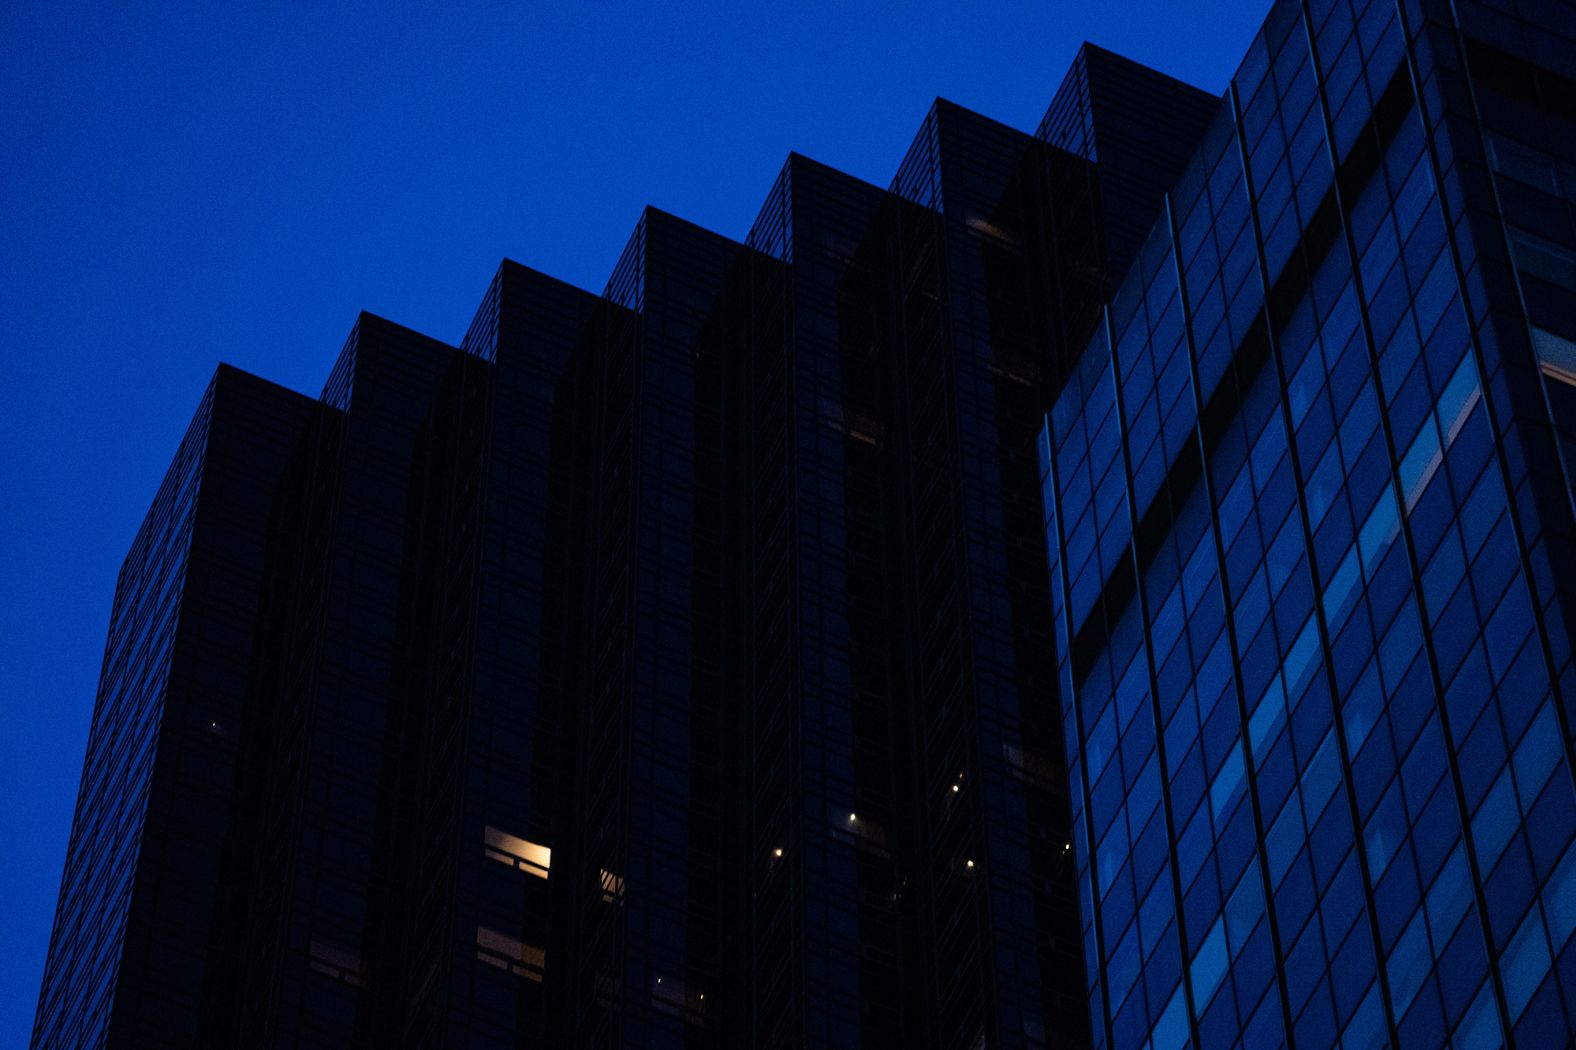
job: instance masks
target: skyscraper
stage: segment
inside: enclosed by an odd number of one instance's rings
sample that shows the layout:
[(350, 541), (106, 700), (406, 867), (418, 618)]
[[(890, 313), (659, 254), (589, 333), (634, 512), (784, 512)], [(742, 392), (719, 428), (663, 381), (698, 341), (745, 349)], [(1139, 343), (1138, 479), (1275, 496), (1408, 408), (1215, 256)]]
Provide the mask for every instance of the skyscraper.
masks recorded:
[(1049, 416), (1042, 443), (1062, 705), (1074, 790), (1075, 839), (1096, 1041), (1119, 1046), (1567, 1046), (1576, 1028), (1576, 816), (1571, 781), (1570, 488), (1564, 447), (1576, 263), (1570, 175), (1576, 18), (1569, 6), (1332, 2), (1276, 3), (1230, 89)]
[(1576, 16), (1560, 5), (1509, 12), (1466, 0), (1279, 0), (1223, 99), (1086, 44), (1032, 135), (937, 99), (885, 189), (792, 154), (739, 241), (648, 208), (600, 296), (505, 261), (455, 347), (363, 314), (316, 400), (221, 366), (123, 568), (34, 1037), (35, 1046), (1053, 1047), (1566, 1045), (1576, 1029), (1576, 795), (1571, 778), (1576, 416)]
[(210, 385), (127, 557), (119, 579), (78, 808), (40, 1000), (34, 1043), (51, 1047), (201, 1042), (210, 1007), (202, 990), (247, 963), (238, 941), (225, 935), (237, 920), (229, 913), (226, 846), (237, 813), (223, 801), (224, 787), (241, 777), (249, 741), (240, 735), (250, 670), (259, 641), (259, 597), (266, 574), (272, 492), (289, 473), (293, 450), (314, 427), (315, 402), (222, 366)]

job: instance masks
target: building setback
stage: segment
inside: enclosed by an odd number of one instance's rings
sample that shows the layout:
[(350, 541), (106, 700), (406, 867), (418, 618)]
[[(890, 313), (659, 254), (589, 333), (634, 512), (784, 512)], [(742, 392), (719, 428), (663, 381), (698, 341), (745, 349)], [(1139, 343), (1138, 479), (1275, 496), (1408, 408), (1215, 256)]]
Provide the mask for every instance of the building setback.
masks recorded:
[(1058, 1047), (1567, 1045), (1576, 1027), (1576, 794), (1572, 781), (1576, 371), (1576, 16), (1554, 3), (1505, 11), (1468, 0), (1279, 0), (1223, 99), (1086, 44), (1032, 135), (938, 99), (885, 190), (792, 154), (742, 242), (648, 208), (600, 296), (505, 261), (457, 347), (363, 314), (316, 400), (221, 365), (123, 567), (34, 1035), (34, 1046)]

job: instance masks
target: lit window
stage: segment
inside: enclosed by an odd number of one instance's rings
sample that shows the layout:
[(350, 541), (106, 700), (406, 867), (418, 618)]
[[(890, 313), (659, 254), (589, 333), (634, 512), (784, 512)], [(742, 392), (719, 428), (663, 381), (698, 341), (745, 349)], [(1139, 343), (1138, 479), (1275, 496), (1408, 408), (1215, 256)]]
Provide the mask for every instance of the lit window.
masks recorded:
[(477, 926), (478, 959), (497, 968), (538, 983), (542, 982), (545, 964), (545, 952), (542, 948), (527, 944), (483, 926)]
[(504, 832), (488, 825), (485, 829), (485, 853), (488, 857), (544, 879), (548, 878), (551, 858), (551, 849)]
[(602, 900), (606, 903), (621, 904), (624, 895), (625, 883), (624, 879), (604, 869), (600, 869), (600, 883), (602, 891)]

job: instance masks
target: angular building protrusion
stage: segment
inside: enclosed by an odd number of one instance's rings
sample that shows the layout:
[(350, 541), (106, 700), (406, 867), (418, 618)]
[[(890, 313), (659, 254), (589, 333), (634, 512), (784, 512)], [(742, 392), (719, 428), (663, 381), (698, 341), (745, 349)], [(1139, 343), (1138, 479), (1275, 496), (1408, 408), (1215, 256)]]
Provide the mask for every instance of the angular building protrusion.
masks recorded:
[[(751, 991), (748, 1037), (761, 1046), (807, 1046), (832, 1029), (862, 1040), (922, 1041), (924, 1012), (917, 980), (923, 949), (914, 936), (921, 896), (907, 877), (919, 849), (904, 821), (908, 788), (901, 760), (912, 689), (902, 628), (913, 577), (901, 533), (902, 461), (892, 433), (899, 407), (889, 340), (896, 199), (868, 184), (796, 154), (789, 157), (752, 228), (747, 335), (736, 446), (744, 450), (741, 517), (748, 575), (743, 580), (745, 696), (747, 849), (743, 872), (750, 883)], [(814, 961), (832, 958), (847, 961), (834, 969)]]
[(318, 418), (328, 413), (311, 400), (221, 364), (203, 399), (120, 572), (77, 808), (33, 1040), (44, 1047), (211, 1040), (216, 993), (246, 961), (228, 888), (233, 877), (233, 844), (253, 840), (256, 818), (238, 788), (246, 767), (266, 755), (265, 719), (248, 687), (263, 650), (274, 519), (273, 500)]
[(716, 1011), (742, 1008), (739, 996), (718, 992), (737, 978), (723, 963), (730, 896), (749, 891), (725, 877), (726, 832), (734, 799), (727, 778), (731, 758), (723, 746), (727, 714), (742, 699), (728, 687), (729, 642), (735, 609), (729, 603), (728, 413), (735, 409), (725, 387), (736, 350), (714, 319), (737, 295), (732, 275), (743, 254), (742, 246), (656, 209), (646, 209), (608, 285), (586, 411), (595, 413), (587, 548), (588, 637), (576, 749), (577, 883), (587, 894), (575, 902), (574, 999), (561, 1004), (574, 1015), (565, 1037), (574, 1045), (592, 1047), (681, 1036), (688, 1029), (707, 1045), (721, 1045)]
[(398, 723), (393, 729), (401, 765), (392, 828), (408, 853), (387, 869), (395, 887), (385, 917), (390, 960), (378, 1015), (385, 1044), (430, 1045), (545, 1030), (570, 946), (572, 780), (571, 733), (582, 694), (577, 675), (584, 643), (584, 588), (574, 567), (583, 561), (589, 468), (583, 415), (600, 298), (505, 259), (490, 287), (416, 439), (408, 526), (419, 554), (400, 586), (417, 594), (401, 624)]

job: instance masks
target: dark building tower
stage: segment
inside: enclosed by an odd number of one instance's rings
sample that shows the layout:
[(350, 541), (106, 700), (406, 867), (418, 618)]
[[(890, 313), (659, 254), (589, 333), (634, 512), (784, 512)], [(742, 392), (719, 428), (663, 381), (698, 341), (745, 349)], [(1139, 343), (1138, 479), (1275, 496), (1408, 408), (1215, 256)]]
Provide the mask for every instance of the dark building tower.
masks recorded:
[[(914, 804), (919, 776), (913, 751), (923, 670), (915, 661), (915, 604), (921, 599), (911, 530), (911, 444), (904, 418), (903, 231), (906, 223), (927, 229), (935, 213), (799, 156), (791, 156), (754, 225), (748, 369), (743, 381), (749, 403), (747, 518), (751, 532), (750, 632), (745, 655), (753, 701), (747, 713), (754, 862), (767, 872), (754, 898), (755, 1029), (764, 1045), (796, 1046), (836, 1038), (855, 1043), (881, 1038), (920, 1042), (939, 1024), (932, 971), (938, 946), (925, 819)], [(978, 991), (983, 972), (975, 958), (949, 962), (953, 982)]]
[(1033, 135), (937, 100), (886, 190), (792, 154), (742, 244), (648, 209), (600, 297), (505, 261), (457, 349), (363, 314), (316, 401), (221, 366), (123, 568), (33, 1043), (38, 1046), (1061, 1047), (1567, 1046), (1576, 1030), (1576, 794), (1572, 774), (1576, 400), (1576, 19), (1566, 10), (1407, 0), (1279, 0), (1223, 100), (1086, 44)]
[(248, 835), (233, 787), (257, 742), (247, 722), (247, 681), (257, 659), (272, 501), (317, 407), (311, 400), (221, 365), (208, 389), (121, 570), (79, 802), (37, 1017), (34, 1044), (52, 1046), (199, 1044), (206, 1040), (210, 988), (222, 987), (247, 962), (235, 937), (226, 936), (226, 846), (232, 837)]
[(708, 321), (720, 310), (743, 247), (653, 208), (645, 211), (604, 293), (610, 310), (594, 345), (591, 410), (596, 412), (588, 574), (588, 643), (577, 752), (575, 818), (582, 892), (576, 896), (574, 996), (566, 1046), (680, 1045), (718, 1046), (718, 987), (734, 976), (724, 969), (724, 938), (733, 931), (725, 900), (743, 889), (725, 878), (731, 758), (724, 742), (725, 716), (741, 699), (726, 687), (730, 632), (727, 472), (730, 460), (724, 387), (734, 349)]
[(441, 1045), (508, 1044), (548, 1026), (553, 997), (567, 994), (554, 962), (566, 956), (570, 880), (552, 877), (564, 871), (572, 770), (569, 760), (582, 632), (577, 612), (585, 602), (580, 579), (569, 568), (583, 560), (583, 492), (588, 484), (588, 453), (576, 425), (589, 377), (582, 358), (599, 312), (598, 298), (507, 261), (493, 281), (418, 438), (408, 535), (421, 560), (408, 584), (424, 595), (401, 626), (400, 719), (395, 735), (402, 765), (390, 834), (411, 856), (388, 867), (397, 880), (386, 923), (387, 1006), (379, 1013), (384, 1044)]
[(1050, 330), (1044, 335), (1056, 349), (1039, 383), (1048, 410), (1074, 364), (1160, 212), (1164, 194), (1182, 170), (1220, 104), (1219, 99), (1127, 59), (1086, 43), (1080, 50), (1041, 122), (1036, 136), (1054, 148), (1045, 162), (1045, 191), (1028, 193), (1026, 208), (1045, 211), (1026, 225), (1032, 233), (1025, 244), (1049, 274), (1049, 284), (1031, 296), (1032, 310)]
[(908, 693), (898, 597), (909, 593), (900, 545), (895, 543), (897, 479), (891, 435), (894, 406), (881, 340), (887, 265), (885, 193), (798, 155), (790, 156), (748, 238), (753, 249), (747, 389), (747, 518), (749, 530), (748, 634), (744, 651), (750, 840), (744, 873), (751, 889), (752, 1035), (759, 1046), (864, 1045), (877, 1038), (906, 1042), (922, 1038), (909, 1000), (903, 929), (905, 848), (898, 753), (899, 721)]
[(961, 1045), (982, 1037), (988, 1045), (1029, 1046), (1088, 1039), (1082, 1013), (1072, 1001), (1083, 968), (1073, 889), (1066, 783), (1058, 717), (1044, 702), (1054, 692), (1050, 607), (1034, 441), (1047, 402), (1071, 360), (1065, 333), (1087, 331), (1108, 282), (1105, 258), (1120, 251), (1120, 232), (1158, 215), (1167, 164), (1181, 162), (1178, 142), (1219, 100), (1087, 46), (1050, 110), (1075, 115), (1087, 136), (1120, 143), (1146, 121), (1166, 126), (1168, 136), (1142, 156), (1130, 147), (1102, 174), (1085, 158), (940, 100), (933, 108), (892, 184), (898, 198), (897, 331), (891, 343), (899, 401), (894, 426), (904, 453), (904, 524), (912, 602), (907, 606), (914, 771), (908, 803), (922, 843), (912, 865), (925, 886), (928, 933), (935, 959), (925, 997), (935, 1026)]
[(422, 554), (410, 540), (416, 448), (448, 373), (461, 362), (459, 351), (377, 318), (363, 314), (334, 367), (320, 400), (336, 414), (324, 440), (306, 451), (299, 487), (280, 503), (279, 513), (304, 517), (300, 532), (274, 558), (265, 609), (273, 636), (252, 681), (253, 722), (266, 737), (239, 782), (241, 802), (258, 815), (257, 842), (233, 841), (234, 867), (249, 870), (230, 905), (244, 915), (243, 943), (252, 946), (241, 989), (248, 998), (246, 1010), (217, 1010), (229, 1028), (223, 1041), (348, 1042), (378, 1024), (367, 987), (379, 985), (391, 870), (401, 850), (389, 786), (401, 768), (392, 749), (404, 660), (399, 627), (429, 596), (404, 585)]

